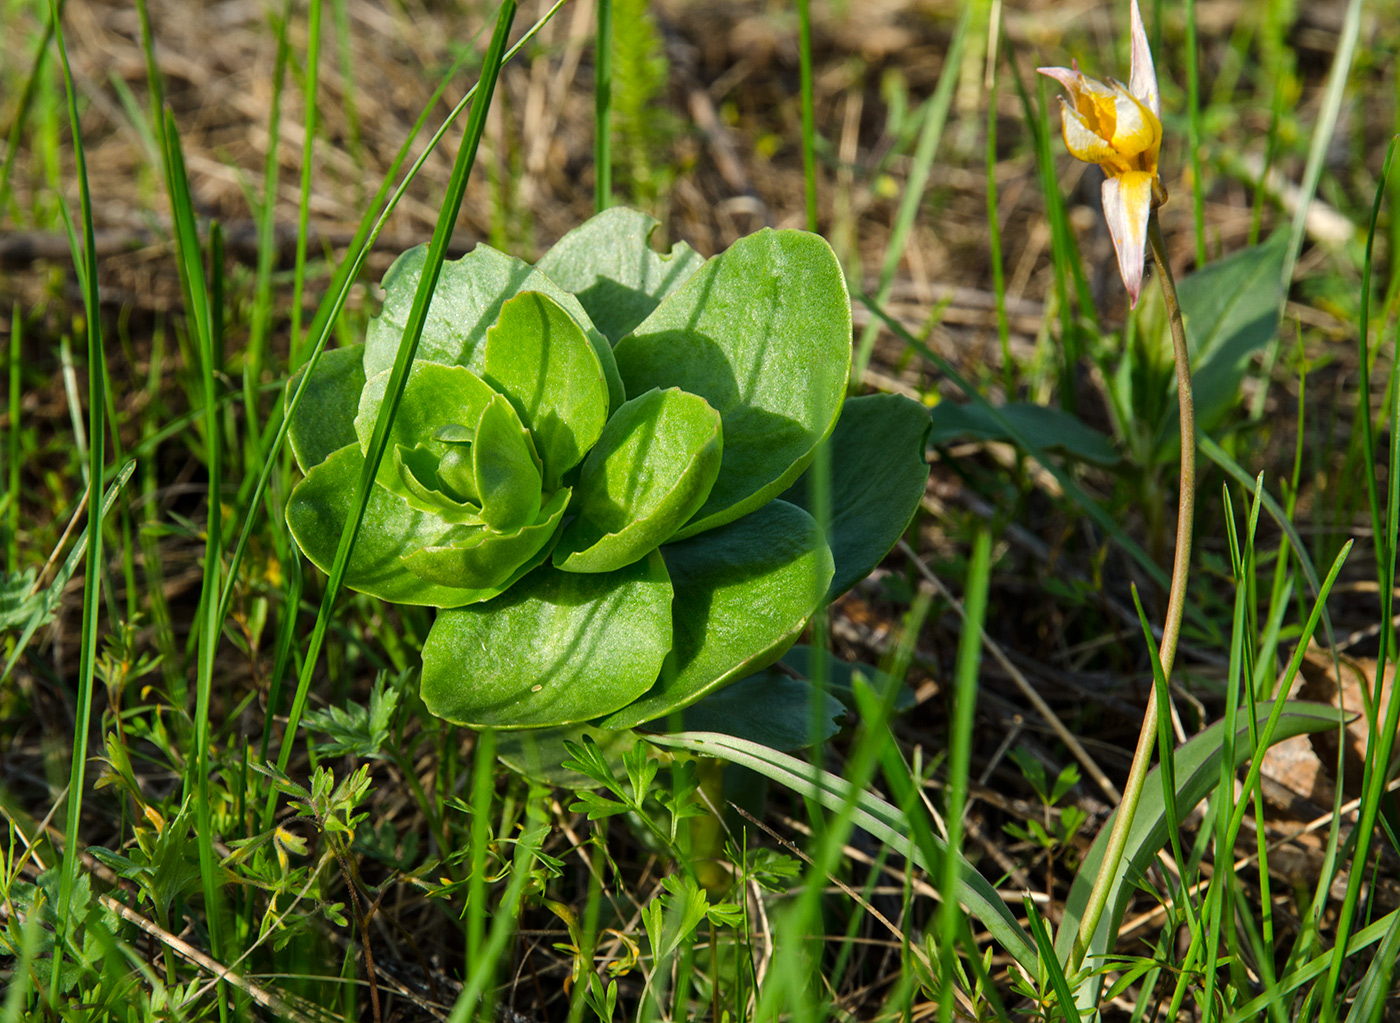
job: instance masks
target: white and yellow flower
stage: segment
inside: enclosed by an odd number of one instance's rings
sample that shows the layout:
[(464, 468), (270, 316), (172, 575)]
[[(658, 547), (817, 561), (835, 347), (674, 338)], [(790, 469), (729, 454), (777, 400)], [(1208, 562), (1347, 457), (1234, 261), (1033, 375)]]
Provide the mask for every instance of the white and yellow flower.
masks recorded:
[(1077, 66), (1038, 68), (1039, 72), (1057, 80), (1069, 94), (1069, 102), (1061, 98), (1063, 133), (1068, 150), (1078, 159), (1098, 164), (1106, 176), (1102, 186), (1103, 207), (1116, 251), (1121, 275), (1134, 307), (1140, 294), (1149, 218), (1152, 210), (1167, 200), (1157, 169), (1161, 143), (1160, 96), (1154, 66), (1137, 0), (1131, 0), (1131, 60), (1129, 85), (1110, 80), (1108, 84), (1086, 77)]

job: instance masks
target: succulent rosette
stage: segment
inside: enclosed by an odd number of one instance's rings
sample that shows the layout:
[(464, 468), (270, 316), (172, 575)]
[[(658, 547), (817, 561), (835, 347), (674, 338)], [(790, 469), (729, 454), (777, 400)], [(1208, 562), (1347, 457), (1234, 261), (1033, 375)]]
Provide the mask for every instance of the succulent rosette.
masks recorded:
[[(798, 231), (761, 231), (707, 261), (682, 243), (663, 254), (649, 247), (654, 219), (622, 207), (601, 214), (569, 233), (535, 267), (483, 245), (443, 267), (348, 566), (344, 584), (389, 601), (441, 608), (423, 648), (422, 696), (431, 711), (449, 720), (476, 727), (547, 727), (592, 720), (620, 729), (665, 716), (773, 663), (792, 645), (817, 607), (868, 573), (904, 530), (924, 490), (926, 410), (901, 397), (845, 399), (851, 356), (850, 306), (840, 265), (823, 239)], [(384, 276), (384, 305), (362, 344), (325, 352), (315, 367), (289, 429), (291, 448), (305, 476), (290, 496), (286, 520), (299, 547), (323, 571), (331, 565), (385, 393), (425, 254), (419, 248), (402, 255)], [(804, 472), (825, 443), (832, 456), (830, 529), (817, 526)]]

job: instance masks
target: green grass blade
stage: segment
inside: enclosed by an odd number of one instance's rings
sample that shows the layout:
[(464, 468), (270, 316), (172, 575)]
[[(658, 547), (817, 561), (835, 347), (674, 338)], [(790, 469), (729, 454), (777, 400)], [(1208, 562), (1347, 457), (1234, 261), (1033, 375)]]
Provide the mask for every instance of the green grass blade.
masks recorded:
[[(331, 335), (335, 321), (348, 299), (353, 285), (375, 241), (421, 168), (445, 136), (450, 127), (475, 98), (478, 86), (469, 89), (435, 132), (400, 183), (390, 195), (390, 185), (435, 102), (456, 70), (455, 65), (442, 82), (402, 145), (379, 191), (365, 215), (348, 249), (349, 255), (340, 265), (307, 335), (316, 338), (307, 361), (307, 370), (282, 415), (275, 434), (266, 440), (262, 456), (262, 466), (248, 500), (239, 503), (249, 511), (243, 516), (244, 525), (229, 561), (225, 586), (221, 601), (220, 620), (226, 617), (241, 560), (253, 531), (256, 517), (251, 510), (258, 507), (276, 465), (276, 454), (283, 448), (292, 415), (299, 404), (319, 357)], [(557, 0), (505, 54), (508, 62), (525, 48), (568, 0)], [(268, 386), (281, 392), (280, 384)]]
[(1061, 1011), (1067, 1023), (1082, 1023), (1082, 1019), (1069, 982), (1057, 957), (1048, 931), (1039, 911), (1029, 893), (1025, 893), (1023, 902), (1031, 932), (1040, 955), (1040, 959), (1049, 978)]
[[(880, 306), (887, 301), (923, 198), (961, 69), (961, 56), (971, 21), (973, 3), (964, 3), (960, 17), (949, 45), (935, 90), (927, 104), (909, 175), (886, 249), (876, 294)], [(851, 374), (851, 386), (859, 391), (879, 330), (879, 323), (872, 320), (863, 330), (858, 343)]]
[[(983, 631), (986, 616), (991, 566), (991, 532), (983, 526), (974, 535), (964, 594), (964, 614), (956, 664), (953, 712), (948, 741), (946, 823), (949, 849), (960, 850), (963, 845), (963, 817), (967, 801)], [(953, 1020), (954, 952), (961, 921), (958, 900), (960, 862), (955, 856), (944, 856), (940, 888), (943, 896), (938, 915), (940, 1000), (939, 1017), (943, 1023)], [(976, 948), (967, 950), (975, 957)]]
[(611, 161), (612, 54), (613, 44), (612, 15), (612, 0), (596, 0), (596, 28), (594, 54), (595, 65), (594, 150), (595, 180), (595, 211), (600, 212), (610, 207), (612, 202)]
[(277, 257), (275, 234), (278, 186), (280, 178), (280, 127), (283, 91), (290, 54), (287, 27), (291, 14), (291, 0), (286, 0), (281, 17), (275, 21), (276, 42), (267, 133), (269, 144), (264, 164), (261, 208), (257, 212), (258, 247), (253, 300), (242, 380), (247, 434), (247, 478), (260, 456), (261, 428), (257, 388), (267, 356), (267, 346), (273, 312), (272, 277)]
[[(854, 805), (853, 822), (897, 850), (906, 851), (912, 823), (896, 806), (832, 773), (814, 770), (807, 762), (754, 743), (717, 733), (682, 732), (662, 735), (648, 735), (648, 741), (730, 761), (745, 766), (836, 812), (846, 805)], [(956, 852), (952, 853), (959, 864), (958, 897), (969, 914), (976, 918), (1017, 962), (1034, 974), (1038, 968), (1038, 956), (1033, 942), (1006, 907), (996, 889)], [(916, 843), (913, 852), (915, 861), (933, 876), (941, 876), (943, 859), (948, 855), (948, 847), (930, 835), (934, 858)]]
[(6, 503), (6, 563), (10, 573), (19, 572), (18, 538), (20, 505), (21, 411), (22, 355), (23, 320), (17, 303), (12, 310), (12, 324), (8, 346), (8, 413)]
[(1362, 434), (1362, 463), (1366, 481), (1373, 533), (1377, 543), (1378, 584), (1385, 586), (1385, 567), (1393, 561), (1388, 535), (1382, 527), (1383, 507), (1380, 501), (1376, 469), (1376, 445), (1369, 401), (1370, 389), (1370, 375), (1373, 359), (1369, 344), (1369, 312), (1371, 298), (1374, 242), (1392, 162), (1400, 136), (1394, 136), (1389, 143), (1372, 207), (1364, 253), (1358, 320), (1358, 413)]
[(179, 133), (172, 114), (166, 111), (164, 136), (168, 188), (175, 225), (177, 255), (188, 309), (190, 329), (198, 353), (203, 404), (207, 411), (204, 420), (205, 460), (209, 476), (206, 517), (206, 537), (196, 667), (196, 708), (194, 714), (194, 756), (189, 759), (184, 784), (184, 799), (195, 801), (199, 857), (211, 954), (220, 961), (225, 953), (221, 923), (222, 909), (209, 787), (211, 734), (210, 719), (214, 658), (222, 631), (218, 600), (221, 584), (222, 550), (222, 449), (216, 377), (215, 333), (212, 306), (206, 285), (204, 265)]
[[(308, 0), (308, 41), (303, 80), (304, 132), (299, 195), (297, 241), (295, 251), (294, 278), (291, 311), (290, 369), (295, 369), (302, 364), (301, 309), (305, 283), (310, 199), (316, 135), (321, 37), (322, 0)], [(276, 138), (269, 140), (269, 145), (276, 149)]]
[[(1280, 278), (1284, 296), (1279, 307), (1281, 316), (1292, 284), (1293, 273), (1303, 242), (1307, 216), (1320, 179), (1327, 153), (1335, 131), (1360, 33), (1363, 0), (1349, 0), (1336, 50), (1324, 91), (1319, 117), (1312, 136), (1298, 203), (1292, 222), (1288, 248)], [(1250, 418), (1257, 421), (1263, 414), (1269, 390), (1268, 383), (1278, 356), (1280, 341), (1277, 334), (1266, 350), (1260, 381), (1250, 408)]]
[[(1124, 870), (1109, 898), (1110, 912), (1106, 912), (1089, 950), (1089, 955), (1101, 955), (1110, 945), (1114, 925), (1132, 881), (1167, 840), (1164, 792), (1153, 771), (1143, 789), (1142, 797), (1124, 854)], [(1176, 809), (1179, 820), (1219, 784), (1219, 759), (1222, 754), (1223, 722), (1217, 722), (1176, 749), (1174, 763), (1177, 779)], [(1107, 843), (1108, 829), (1106, 825), (1082, 862), (1065, 905), (1063, 919), (1057, 931), (1056, 948), (1064, 963), (1070, 954), (1082, 911)], [(1323, 705), (1288, 701), (1282, 710), (1271, 738), (1276, 742), (1295, 735), (1336, 727), (1342, 716), (1336, 709)], [(1242, 763), (1251, 750), (1240, 740), (1248, 735), (1247, 725), (1236, 725), (1237, 761)], [(1258, 708), (1261, 718), (1273, 711), (1273, 703), (1261, 703)]]
[[(1264, 508), (1287, 537), (1291, 545), (1315, 598), (1321, 593), (1321, 583), (1314, 564), (1288, 514), (1266, 489), (1260, 489), (1260, 499)], [(1219, 444), (1207, 435), (1198, 432), (1197, 440), (1199, 450), (1227, 474), (1245, 486), (1253, 488), (1256, 481)], [(1329, 614), (1324, 607), (1322, 611), (1322, 626), (1330, 648), (1336, 646)]]
[(810, 0), (797, 0), (799, 27), (800, 84), (802, 120), (802, 149), (804, 173), (804, 190), (807, 230), (814, 232), (818, 230), (814, 100), (812, 58), (812, 31), (810, 7)]
[[(1285, 997), (1325, 973), (1334, 956), (1331, 948), (1280, 978), (1274, 987), (1242, 1005), (1224, 1017), (1224, 1023), (1253, 1023), (1272, 1001)], [(1342, 958), (1351, 958), (1385, 937), (1390, 930), (1399, 926), (1400, 910), (1396, 910), (1352, 935), (1342, 954)]]
[(1391, 923), (1374, 954), (1371, 964), (1358, 986), (1346, 1019), (1347, 1023), (1374, 1023), (1384, 1018), (1386, 1004), (1394, 1004), (1391, 995), (1391, 981), (1397, 961), (1400, 957), (1400, 915), (1391, 914)]
[[(506, 0), (500, 7), (467, 125), (465, 138), (460, 148), (405, 327), (385, 395), (365, 457), (365, 464), (351, 502), (352, 513), (344, 526), (299, 678), (277, 760), (278, 770), (286, 770), (319, 655), (353, 545), (388, 438), (388, 430), (407, 381), (408, 371), (417, 349), (431, 297), (438, 278), (484, 128), (495, 85), (505, 54), (505, 40), (517, 6), (513, 0)], [(264, 826), (269, 825), (277, 793), (271, 792), (264, 813)]]
[(90, 515), (87, 533), (79, 675), (63, 856), (60, 873), (57, 913), (58, 938), (54, 946), (49, 993), (50, 1004), (57, 1005), (64, 943), (75, 927), (69, 919), (79, 863), (79, 830), (84, 792), (95, 673), (102, 560), (101, 500), (106, 432), (103, 371), (104, 357), (95, 237), (85, 151), (82, 138), (76, 90), (64, 42), (58, 0), (50, 0), (51, 27), (62, 69), (81, 209), (83, 240), (81, 252), (75, 244), (71, 253), (82, 284), (88, 349), (88, 506)]
[(7, 134), (4, 160), (0, 167), (0, 216), (4, 215), (10, 199), (10, 184), (14, 163), (20, 150), (19, 142), (43, 77), (45, 64), (65, 0), (59, 0), (56, 7), (51, 5), (44, 31), (36, 48), (34, 58), (15, 110), (14, 117)]

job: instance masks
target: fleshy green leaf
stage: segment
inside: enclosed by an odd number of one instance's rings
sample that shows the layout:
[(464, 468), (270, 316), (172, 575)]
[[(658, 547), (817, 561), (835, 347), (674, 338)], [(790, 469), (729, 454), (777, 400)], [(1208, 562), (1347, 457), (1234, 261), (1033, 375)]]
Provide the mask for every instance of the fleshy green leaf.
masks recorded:
[[(426, 497), (404, 479), (400, 461), (409, 460), (420, 485), (433, 486), (435, 480), (425, 479), (427, 455), (441, 456), (448, 446), (436, 437), (439, 428), (464, 425), (474, 428), (487, 404), (496, 396), (496, 392), (475, 374), (462, 367), (415, 360), (391, 427), (388, 451), (393, 452), (398, 447), (405, 449), (401, 456), (383, 458), (376, 477), (377, 483), (406, 499), (413, 508), (432, 513), (448, 511), (434, 497)], [(361, 394), (358, 413), (353, 420), (362, 453), (366, 450), (391, 372), (385, 371), (367, 379)], [(412, 454), (421, 445), (423, 453)]]
[[(504, 302), (525, 290), (543, 293), (563, 307), (589, 338), (608, 382), (610, 406), (614, 408), (626, 400), (608, 340), (599, 332), (578, 300), (534, 267), (485, 245), (479, 245), (463, 257), (443, 264), (415, 360), (464, 366), (480, 374), (484, 369), (484, 349), (487, 330), (497, 320)], [(426, 255), (426, 246), (420, 246), (402, 254), (386, 273), (382, 283), (386, 296), (380, 316), (371, 321), (366, 340), (364, 365), (367, 378), (392, 367)]]
[(577, 518), (567, 527), (553, 558), (556, 566), (568, 571), (585, 572), (609, 571), (635, 561), (671, 537), (705, 501), (719, 472), (722, 448), (720, 415), (698, 396), (673, 388), (664, 391), (654, 389), (625, 403), (608, 422), (599, 441), (584, 463), (578, 486)]
[[(510, 582), (494, 588), (442, 585), (428, 581), (410, 570), (403, 559), (437, 543), (455, 527), (437, 515), (415, 510), (403, 498), (378, 485), (372, 491), (344, 579), (345, 586), (392, 602), (443, 607), (455, 607), (490, 599)], [(307, 558), (325, 573), (330, 569), (364, 459), (356, 442), (337, 451), (307, 474), (290, 495), (286, 515), (291, 533)]]
[(676, 386), (705, 398), (723, 417), (724, 450), (721, 471), (707, 501), (680, 536), (689, 536), (730, 522), (766, 503), (794, 481), (832, 428), (844, 399), (852, 353), (850, 307), (843, 274), (829, 246), (819, 237), (801, 232), (764, 230), (740, 240), (698, 270), (615, 349), (619, 370), (629, 393), (637, 394), (654, 387)]
[(623, 706), (651, 685), (671, 644), (671, 585), (659, 553), (611, 574), (568, 574), (546, 566), (530, 574), (492, 602), (440, 613), (423, 647), (422, 697), (429, 710), (442, 718), (473, 727), (519, 728), (561, 725), (590, 719)]
[[(305, 472), (324, 461), (330, 454), (355, 441), (354, 421), (365, 380), (362, 344), (327, 350), (322, 353), (289, 426), (288, 439), (299, 467)], [(307, 369), (303, 365), (288, 381), (285, 392), (289, 403)]]
[(641, 323), (664, 297), (675, 290), (704, 263), (704, 259), (683, 242), (675, 243), (668, 254), (660, 254), (650, 247), (649, 240), (659, 221), (645, 213), (624, 207), (613, 207), (595, 216), (561, 238), (537, 264), (537, 268), (578, 299), (599, 330), (615, 343)]
[[(1208, 265), (1181, 280), (1177, 289), (1193, 365), (1193, 390), (1198, 430), (1211, 431), (1235, 405), (1238, 390), (1255, 352), (1269, 343), (1277, 332), (1283, 296), (1281, 277), (1287, 246), (1287, 232), (1281, 230), (1267, 241)], [(1166, 434), (1176, 433), (1174, 417), (1163, 429)]]
[(535, 567), (543, 562), (552, 548), (549, 544), (563, 519), (571, 493), (568, 488), (561, 488), (539, 511), (535, 520), (515, 530), (503, 533), (486, 527), (459, 526), (445, 534), (433, 544), (405, 555), (404, 562), (410, 570), (429, 581), (451, 586), (470, 580), (473, 587), (502, 589), (523, 575), (522, 566)]
[(804, 511), (783, 501), (773, 501), (756, 512), (732, 524), (662, 548), (674, 588), (674, 642), (656, 684), (642, 698), (600, 722), (605, 729), (632, 727), (690, 705), (708, 692), (771, 664), (793, 643), (824, 597), (833, 572), (832, 558), (813, 519)]
[[(848, 399), (828, 443), (831, 454), (829, 544), (835, 563), (835, 572), (827, 599), (831, 601), (869, 574), (889, 552), (910, 523), (924, 495), (930, 469), (924, 455), (930, 415), (921, 404), (897, 395), (876, 395)], [(813, 472), (809, 469), (782, 497), (812, 513), (817, 495), (811, 492)]]
[(524, 292), (504, 303), (496, 324), (489, 329), (485, 348), (484, 377), (510, 401), (531, 435), (545, 468), (545, 489), (555, 490), (563, 474), (578, 464), (597, 440), (609, 415), (608, 385), (597, 356), (581, 328), (555, 300), (536, 292)]
[[(810, 684), (774, 667), (769, 667), (710, 694), (683, 711), (683, 727), (686, 731), (711, 732), (730, 735), (785, 752), (806, 748), (829, 739), (840, 730), (839, 720), (846, 713), (843, 705), (832, 695), (820, 692)], [(814, 735), (814, 722), (819, 727)]]
[[(1034, 438), (1041, 448), (1064, 453), (1079, 460), (1110, 467), (1121, 461), (1121, 456), (1108, 437), (1062, 409), (1025, 402), (1012, 402), (998, 407), (998, 412), (1024, 435)], [(931, 420), (932, 432), (928, 441), (934, 445), (947, 445), (966, 438), (1014, 442), (1015, 438), (982, 405), (944, 401), (935, 406), (931, 413), (925, 413)]]
[(500, 532), (511, 532), (534, 522), (540, 511), (542, 482), (537, 455), (530, 438), (510, 403), (504, 396), (497, 395), (486, 406), (477, 425), (471, 449), (482, 518), (491, 528)]

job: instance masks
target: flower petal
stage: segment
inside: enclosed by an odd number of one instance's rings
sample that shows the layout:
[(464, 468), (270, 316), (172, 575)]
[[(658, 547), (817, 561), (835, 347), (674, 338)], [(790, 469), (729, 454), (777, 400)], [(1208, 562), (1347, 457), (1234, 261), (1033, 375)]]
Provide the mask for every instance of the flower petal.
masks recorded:
[(1148, 223), (1152, 206), (1152, 189), (1153, 175), (1145, 172), (1132, 171), (1123, 174), (1109, 177), (1102, 184), (1102, 197), (1105, 215), (1115, 247), (1121, 275), (1132, 304), (1135, 308), (1141, 289)]
[(1149, 155), (1145, 165), (1139, 164), (1140, 169), (1155, 170), (1157, 152), (1160, 148), (1162, 132), (1160, 122), (1152, 110), (1116, 81), (1113, 85), (1115, 92), (1115, 126), (1111, 141), (1115, 150), (1124, 157), (1131, 157), (1145, 153)]
[(1093, 131), (1091, 127), (1081, 114), (1061, 99), (1063, 133), (1066, 145), (1072, 155), (1083, 161), (1093, 163), (1114, 163), (1121, 167), (1124, 165), (1118, 154), (1110, 143)]
[(1036, 69), (1038, 73), (1054, 79), (1060, 83), (1073, 97), (1078, 93), (1083, 76), (1077, 68), (1051, 67), (1040, 67)]
[(1153, 60), (1139, 7), (1138, 0), (1132, 0), (1130, 24), (1131, 47), (1129, 88), (1132, 94), (1141, 101), (1159, 118), (1161, 114), (1160, 94)]

